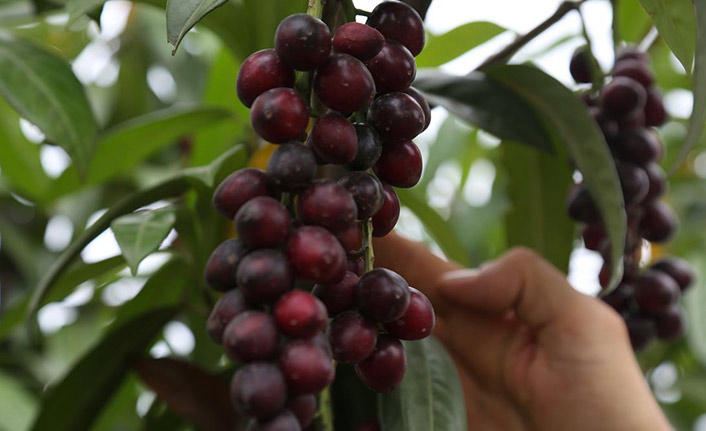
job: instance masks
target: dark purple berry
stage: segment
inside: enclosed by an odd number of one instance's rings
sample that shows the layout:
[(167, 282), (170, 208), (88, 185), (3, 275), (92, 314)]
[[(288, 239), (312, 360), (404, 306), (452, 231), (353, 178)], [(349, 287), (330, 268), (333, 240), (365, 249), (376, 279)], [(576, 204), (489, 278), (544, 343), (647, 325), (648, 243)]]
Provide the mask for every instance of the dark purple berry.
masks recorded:
[(236, 84), (237, 95), (241, 102), (247, 107), (251, 107), (255, 99), (261, 94), (270, 89), (282, 87), (293, 87), (295, 80), (295, 75), (294, 71), (283, 64), (274, 49), (265, 49), (256, 52), (246, 58), (242, 64), (238, 73)]
[(228, 239), (219, 245), (212, 253), (205, 267), (205, 279), (208, 285), (214, 289), (220, 291), (227, 291), (236, 287), (235, 272), (242, 258), (246, 255), (249, 250), (240, 239)]
[(302, 428), (296, 416), (291, 412), (287, 410), (283, 410), (273, 417), (268, 419), (260, 420), (251, 420), (248, 425), (245, 431), (302, 431)]
[(643, 311), (653, 314), (658, 314), (665, 311), (668, 308), (678, 299), (680, 292), (679, 287), (675, 281), (665, 273), (658, 271), (649, 270), (643, 274), (636, 280), (635, 289), (635, 299), (637, 303)]
[(621, 163), (617, 165), (617, 169), (625, 202), (627, 204), (633, 204), (640, 203), (647, 194), (649, 187), (649, 179), (645, 171), (638, 166), (630, 163)]
[(654, 320), (650, 316), (634, 315), (626, 317), (625, 321), (632, 346), (635, 351), (640, 351), (646, 348), (649, 344), (656, 336), (656, 326)]
[(231, 384), (231, 400), (238, 411), (245, 413), (256, 418), (266, 418), (274, 416), (284, 408), (287, 396), (287, 388), (283, 374), (276, 365), (267, 363), (253, 363), (241, 367), (236, 373)]
[(624, 282), (617, 286), (615, 290), (601, 298), (605, 302), (618, 312), (626, 310), (634, 296), (634, 288), (632, 284)]
[(404, 3), (396, 1), (386, 1), (379, 4), (372, 12), (367, 20), (366, 24), (378, 30), (389, 40), (394, 40), (401, 43), (415, 56), (421, 52), (425, 43), (425, 32), (423, 22), (418, 13), (410, 6)]
[(348, 259), (347, 264), (347, 271), (351, 272), (355, 274), (360, 277), (365, 273), (365, 259), (362, 257), (354, 259)]
[(282, 143), (298, 139), (304, 134), (309, 118), (306, 104), (300, 95), (295, 91), (289, 88), (274, 88), (263, 93), (255, 99), (251, 111), (251, 122), (254, 129), (262, 138), (271, 143)]
[(380, 158), (375, 166), (375, 172), (381, 180), (395, 187), (404, 188), (410, 188), (417, 184), (421, 177), (422, 171), (422, 159), (421, 152), (413, 142), (409, 141), (399, 145), (385, 147)]
[(357, 312), (349, 311), (338, 316), (331, 322), (328, 335), (333, 354), (333, 358), (340, 363), (357, 363), (367, 358), (373, 351), (375, 347), (377, 339), (377, 331), (374, 325)]
[(317, 409), (317, 398), (313, 395), (297, 395), (289, 398), (287, 402), (287, 409), (295, 415), (302, 429), (309, 427), (312, 423)]
[(608, 117), (598, 106), (594, 106), (589, 107), (589, 111), (601, 130), (604, 136), (607, 143), (612, 144), (618, 136), (619, 132), (619, 127), (617, 122), (613, 119)]
[(617, 63), (616, 63), (612, 73), (614, 77), (622, 76), (630, 78), (640, 83), (645, 89), (649, 89), (654, 84), (654, 75), (647, 64), (643, 61), (632, 59), (626, 59)]
[(326, 229), (316, 226), (303, 226), (294, 231), (286, 247), (286, 252), (297, 277), (319, 283), (337, 283), (343, 279), (346, 271), (346, 254), (336, 238)]
[(398, 92), (392, 92), (384, 95), (376, 99), (372, 104), (368, 112), (367, 119), (371, 126), (377, 131), (381, 138), (384, 145), (399, 144), (412, 139), (418, 135), (423, 130), (425, 122), (424, 113), (419, 104), (410, 96), (404, 93)]
[(365, 65), (370, 72), (374, 80), (377, 93), (381, 94), (396, 91), (404, 91), (411, 85), (416, 76), (416, 66), (414, 58), (407, 48), (395, 41), (386, 41), (378, 54), (374, 57), (366, 61)]
[(268, 179), (264, 171), (253, 168), (245, 168), (237, 171), (230, 175), (220, 183), (213, 196), (213, 205), (218, 211), (229, 219), (233, 219), (240, 207), (248, 201), (256, 197), (269, 195), (270, 191)]
[(640, 223), (640, 233), (647, 241), (660, 243), (669, 240), (675, 232), (677, 227), (677, 217), (671, 207), (665, 203), (660, 201), (655, 201), (648, 204), (644, 207), (644, 213)]
[(293, 338), (310, 338), (322, 331), (326, 326), (328, 319), (328, 314), (324, 305), (321, 301), (311, 294), (301, 290), (294, 290), (282, 296), (276, 304), (273, 313), (276, 322), (282, 333), (288, 337)]
[(270, 197), (263, 196), (255, 198), (243, 205), (236, 215), (235, 220), (235, 226), (240, 239), (247, 245), (252, 248), (261, 248), (278, 246), (285, 242), (289, 234), (291, 226), (291, 219), (288, 211), (280, 202)]
[(372, 167), (378, 160), (382, 152), (382, 145), (381, 140), (377, 132), (369, 125), (365, 123), (355, 123), (354, 127), (356, 131), (357, 139), (358, 143), (356, 156), (352, 162), (346, 165), (346, 169), (351, 170), (366, 170)]
[(270, 359), (277, 353), (280, 338), (276, 323), (272, 317), (262, 312), (256, 311), (249, 311), (241, 314), (228, 324), (223, 335), (223, 347), (229, 358), (237, 362), (246, 363)]
[(344, 277), (340, 282), (333, 284), (318, 284), (314, 286), (312, 293), (322, 301), (328, 311), (329, 316), (333, 317), (345, 311), (351, 310), (355, 308), (357, 287), (359, 280), (359, 276), (352, 272), (347, 271)]
[(345, 230), (336, 234), (336, 236), (340, 243), (346, 253), (355, 253), (362, 249), (363, 231), (361, 222), (357, 221), (352, 224)]
[(349, 172), (339, 179), (338, 183), (344, 187), (352, 196), (355, 201), (359, 220), (365, 220), (369, 218), (379, 210), (383, 203), (384, 198), (382, 185), (376, 177), (364, 172)]
[(595, 251), (599, 251), (604, 244), (607, 238), (604, 226), (599, 223), (593, 223), (585, 225), (582, 231), (582, 237), (584, 245), (587, 249)]
[(400, 210), (400, 202), (396, 192), (390, 185), (385, 184), (383, 187), (384, 199), (383, 204), (376, 214), (372, 217), (373, 229), (373, 236), (378, 237), (384, 237), (393, 230), (399, 218)]
[(680, 308), (677, 304), (674, 304), (665, 311), (657, 316), (655, 320), (657, 333), (657, 337), (662, 341), (671, 342), (683, 337), (686, 328), (685, 327), (684, 317)]
[(207, 332), (213, 341), (220, 344), (222, 341), (223, 333), (227, 325), (240, 314), (246, 311), (249, 307), (242, 293), (238, 289), (234, 289), (227, 292), (221, 296), (214, 306), (212, 311), (209, 316), (207, 322)]
[(577, 83), (590, 83), (593, 81), (592, 76), (592, 63), (593, 63), (589, 49), (585, 46), (578, 48), (573, 54), (570, 63), (570, 72), (572, 76)]
[(334, 112), (330, 112), (318, 118), (310, 134), (310, 143), (311, 147), (318, 157), (326, 163), (337, 164), (343, 164), (351, 162), (354, 160), (358, 151), (358, 140), (355, 128), (346, 118), (339, 114)]
[(276, 188), (286, 192), (296, 192), (306, 187), (313, 181), (316, 170), (316, 161), (311, 150), (298, 143), (288, 143), (277, 148), (273, 153), (268, 162), (267, 169), (267, 174)]
[(352, 195), (342, 186), (332, 180), (323, 179), (315, 181), (305, 190), (299, 196), (297, 203), (297, 214), (300, 221), (305, 224), (323, 227), (335, 233), (342, 232), (352, 225), (357, 217), (356, 203)]
[(601, 106), (606, 112), (619, 119), (628, 118), (643, 110), (645, 106), (647, 94), (644, 88), (636, 81), (627, 77), (616, 77), (608, 84), (603, 89), (601, 96)]
[(625, 161), (632, 162), (642, 166), (655, 162), (662, 156), (662, 147), (656, 135), (649, 130), (644, 128), (636, 128), (622, 131), (615, 143), (614, 148), (619, 159)]
[(682, 292), (689, 288), (694, 283), (694, 273), (688, 264), (688, 263), (680, 259), (670, 257), (662, 259), (653, 265), (651, 269), (660, 271), (668, 275), (677, 282)]
[(393, 321), (402, 317), (407, 309), (410, 301), (410, 290), (408, 284), (401, 276), (394, 272), (383, 268), (377, 268), (365, 274), (359, 281), (357, 294), (358, 308), (364, 316), (376, 322), (384, 323)]
[(327, 63), (317, 70), (313, 84), (313, 88), (317, 96), (324, 105), (333, 110), (345, 113), (351, 113), (366, 108), (372, 101), (376, 92), (375, 83), (371, 74), (362, 62), (356, 58), (347, 54), (336, 53), (331, 55)]
[(650, 163), (644, 168), (649, 180), (649, 186), (647, 195), (643, 201), (646, 202), (650, 202), (654, 201), (660, 197), (666, 192), (667, 186), (667, 181), (666, 174), (660, 166), (654, 163)]
[(573, 188), (567, 200), (567, 213), (571, 219), (585, 223), (595, 223), (601, 221), (601, 215), (596, 205), (587, 189), (581, 185), (580, 185)]
[(398, 340), (388, 335), (382, 334), (378, 336), (376, 347), (372, 354), (363, 361), (355, 365), (355, 370), (360, 379), (371, 389), (377, 392), (384, 393), (390, 392), (400, 384), (406, 371), (406, 355), (402, 343)]
[(289, 391), (294, 394), (317, 394), (327, 387), (333, 382), (335, 371), (331, 360), (325, 352), (310, 341), (300, 340), (294, 340), (285, 345), (279, 357), (278, 363), (287, 383)]
[(617, 52), (615, 62), (617, 64), (623, 61), (630, 60), (638, 60), (646, 64), (648, 61), (648, 57), (646, 52), (638, 50), (635, 46), (630, 46), (624, 48)]
[(294, 279), (292, 268), (283, 253), (277, 250), (267, 249), (261, 249), (252, 252), (244, 257), (237, 270), (236, 276), (238, 285), (247, 300), (257, 303), (274, 301), (291, 289)]
[(662, 97), (656, 89), (650, 89), (647, 94), (647, 98), (644, 112), (645, 116), (645, 125), (647, 126), (658, 127), (665, 123), (668, 116), (666, 110), (662, 101)]
[(289, 16), (279, 23), (275, 35), (275, 49), (284, 64), (294, 69), (305, 71), (313, 70), (324, 64), (328, 59), (331, 49), (331, 36), (328, 26), (321, 20), (303, 13)]
[(398, 319), (384, 325), (386, 331), (391, 335), (397, 338), (405, 340), (418, 340), (428, 337), (431, 333), (435, 324), (435, 314), (431, 303), (423, 293), (416, 289), (410, 287), (410, 302), (404, 314)]
[(333, 47), (337, 52), (351, 55), (362, 61), (368, 60), (378, 54), (382, 48), (385, 38), (379, 31), (367, 25), (361, 23), (351, 22), (340, 26), (333, 37)]
[(431, 109), (429, 103), (419, 90), (413, 87), (409, 87), (408, 89), (404, 90), (404, 92), (414, 98), (415, 101), (419, 104), (423, 111), (425, 120), (423, 130), (427, 129), (431, 121)]

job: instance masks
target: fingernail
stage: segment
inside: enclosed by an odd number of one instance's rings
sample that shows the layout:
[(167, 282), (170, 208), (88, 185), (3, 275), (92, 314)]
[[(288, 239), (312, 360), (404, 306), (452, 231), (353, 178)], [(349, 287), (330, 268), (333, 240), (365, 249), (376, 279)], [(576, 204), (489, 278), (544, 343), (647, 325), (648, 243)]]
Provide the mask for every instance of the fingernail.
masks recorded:
[(469, 281), (477, 276), (479, 272), (477, 269), (464, 269), (460, 270), (451, 271), (446, 273), (442, 276), (441, 281), (445, 283), (460, 283), (464, 282)]

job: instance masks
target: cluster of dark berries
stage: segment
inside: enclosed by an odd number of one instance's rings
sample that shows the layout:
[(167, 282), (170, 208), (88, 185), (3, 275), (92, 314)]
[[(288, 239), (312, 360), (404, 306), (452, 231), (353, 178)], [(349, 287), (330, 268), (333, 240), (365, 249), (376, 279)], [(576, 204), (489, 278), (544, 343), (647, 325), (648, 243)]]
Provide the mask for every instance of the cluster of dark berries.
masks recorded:
[[(214, 289), (225, 292), (216, 304), (207, 324), (211, 338), (222, 344), (228, 357), (241, 364), (231, 384), (232, 401), (238, 410), (252, 418), (248, 430), (298, 431), (311, 428), (317, 405), (316, 396), (334, 381), (335, 363), (353, 364), (360, 379), (374, 391), (389, 392), (401, 382), (406, 369), (406, 356), (401, 340), (416, 340), (429, 336), (434, 326), (434, 313), (429, 300), (399, 275), (385, 268), (372, 269), (371, 237), (388, 235), (398, 220), (400, 205), (393, 187), (413, 187), (420, 178), (422, 166), (419, 149), (411, 142), (430, 122), (429, 106), (421, 94), (410, 86), (416, 74), (414, 57), (424, 46), (423, 22), (415, 10), (401, 2), (385, 2), (375, 8), (366, 25), (352, 22), (339, 27), (332, 40), (327, 24), (307, 14), (290, 15), (279, 24), (275, 37), (275, 48), (256, 52), (244, 61), (237, 79), (238, 98), (251, 109), (252, 128), (265, 140), (279, 145), (270, 158), (266, 171), (250, 168), (239, 170), (221, 182), (212, 199), (217, 210), (234, 221), (237, 237), (226, 241), (213, 252), (206, 266), (206, 280)], [(317, 178), (317, 165), (339, 165), (340, 179)], [(295, 91), (295, 71), (311, 72), (299, 75), (306, 81), (305, 90)], [(317, 117), (310, 131), (306, 133), (310, 117)]]
[[(643, 240), (662, 244), (670, 239), (677, 227), (677, 217), (670, 207), (660, 199), (667, 189), (666, 175), (658, 164), (663, 154), (663, 146), (653, 128), (663, 124), (667, 116), (660, 94), (654, 87), (654, 76), (649, 66), (646, 54), (629, 48), (617, 55), (611, 78), (598, 95), (588, 93), (583, 96), (593, 117), (603, 133), (613, 155), (623, 194), (628, 222), (628, 229), (623, 259), (625, 271), (624, 278), (615, 290), (602, 298), (624, 316), (635, 351), (643, 349), (656, 337), (667, 342), (682, 336), (684, 329), (683, 317), (677, 301), (682, 291), (692, 284), (693, 275), (689, 267), (682, 261), (669, 257), (645, 269), (639, 267)], [(602, 286), (607, 286), (611, 275), (610, 251), (606, 233), (597, 208), (587, 189), (578, 183), (573, 189), (568, 201), (568, 213), (572, 218), (585, 224), (582, 235), (585, 246), (589, 249), (600, 252), (605, 262), (599, 277)], [(588, 53), (580, 48), (573, 56), (570, 68), (573, 78), (580, 83), (594, 82)]]

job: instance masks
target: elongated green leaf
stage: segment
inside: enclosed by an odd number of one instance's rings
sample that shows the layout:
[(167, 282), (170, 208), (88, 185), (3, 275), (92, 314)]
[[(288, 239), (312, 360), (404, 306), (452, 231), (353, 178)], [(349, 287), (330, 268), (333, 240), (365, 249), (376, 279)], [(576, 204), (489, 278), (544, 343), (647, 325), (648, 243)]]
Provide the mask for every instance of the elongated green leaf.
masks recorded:
[(500, 34), (507, 30), (506, 29), (494, 23), (479, 21), (464, 24), (449, 31), (441, 35), (429, 35), (423, 51), (416, 58), (418, 68), (428, 67), (437, 67), (454, 59)]
[(229, 149), (214, 160), (208, 165), (183, 169), (182, 173), (185, 177), (196, 181), (205, 185), (206, 187), (211, 188), (215, 184), (219, 182), (232, 172), (245, 166), (247, 162), (247, 151), (244, 145), (236, 145)]
[(168, 42), (174, 46), (174, 53), (175, 53), (181, 41), (188, 31), (200, 21), (205, 16), (218, 7), (224, 4), (228, 0), (168, 0), (166, 8)]
[(389, 394), (379, 396), (379, 410), (382, 431), (467, 431), (466, 414), (464, 396), (454, 363), (442, 345), (432, 337), (424, 340), (404, 343), (408, 361), (407, 372), (399, 388)]
[(686, 294), (684, 302), (688, 315), (689, 327), (687, 333), (688, 340), (691, 350), (705, 368), (706, 366), (706, 281), (706, 260), (702, 255), (691, 257), (690, 263), (694, 264), (694, 269), (696, 273), (698, 281), (693, 288)]
[(174, 208), (170, 206), (161, 209), (141, 211), (121, 217), (112, 222), (111, 227), (123, 254), (133, 274), (136, 274), (138, 266), (142, 260), (157, 249), (173, 227), (176, 220)]
[(338, 364), (336, 368), (336, 379), (331, 389), (334, 418), (336, 431), (356, 431), (358, 425), (367, 420), (373, 419), (378, 417), (377, 410), (377, 394), (365, 386), (356, 374), (352, 365)]
[(691, 72), (696, 40), (696, 22), (695, 18), (694, 5), (692, 0), (639, 0), (643, 7), (652, 18), (660, 34), (672, 51), (682, 64), (688, 73)]
[(642, 7), (638, 0), (622, 0), (614, 3), (614, 8), (617, 8), (618, 18), (618, 31), (621, 39), (631, 43), (636, 44), (644, 37), (652, 26), (652, 22), (649, 16)]
[(119, 326), (114, 326), (98, 344), (88, 352), (56, 386), (52, 388), (44, 399), (39, 415), (31, 429), (35, 431), (66, 431), (87, 430), (130, 369), (130, 361), (147, 348), (158, 332), (177, 312), (178, 308), (171, 307), (153, 310)]
[(508, 194), (511, 201), (511, 208), (506, 217), (506, 230), (508, 247), (525, 246), (535, 250), (564, 272), (568, 272), (569, 257), (573, 248), (573, 240), (574, 224), (567, 216), (564, 205), (565, 199), (572, 183), (571, 170), (563, 155), (563, 149), (557, 155), (548, 155), (523, 145), (506, 142), (501, 145), (502, 160), (508, 179)]
[(424, 198), (419, 196), (415, 191), (411, 190), (398, 189), (396, 190), (402, 204), (411, 210), (421, 221), (430, 235), (448, 258), (464, 266), (470, 266), (469, 256), (462, 244), (451, 229), (447, 221), (442, 218), (436, 211), (427, 204)]
[(49, 140), (63, 147), (72, 158), (80, 174), (84, 174), (94, 150), (96, 129), (95, 121), (83, 88), (73, 73), (69, 64), (62, 59), (26, 41), (0, 39), (0, 92), (21, 116), (38, 126), (45, 134)]
[(104, 4), (106, 0), (70, 0), (66, 2), (67, 10), (69, 14), (69, 24), (73, 23), (82, 16), (98, 8)]
[(706, 1), (702, 0), (695, 0), (696, 15), (698, 24), (697, 29), (697, 43), (693, 75), (693, 106), (688, 128), (687, 135), (683, 143), (678, 157), (674, 164), (672, 170), (676, 170), (687, 158), (700, 139), (703, 133), (706, 120)]
[(9, 375), (0, 371), (0, 429), (18, 431), (25, 431), (31, 424), (36, 412), (38, 403), (36, 398), (23, 387), (21, 383)]
[(526, 101), (513, 92), (495, 82), (482, 72), (475, 72), (466, 76), (453, 76), (437, 71), (425, 70), (419, 72), (414, 85), (427, 95), (429, 102), (444, 107), (457, 116), (503, 139), (523, 142), (546, 151), (552, 151), (551, 140), (544, 127)]
[(604, 138), (595, 122), (590, 116), (584, 104), (569, 90), (553, 78), (540, 70), (529, 66), (510, 65), (497, 68), (489, 73), (490, 77), (520, 96), (543, 117), (558, 145), (564, 144), (569, 155), (583, 175), (584, 182), (600, 211), (612, 245), (612, 261), (613, 273), (610, 286), (607, 291), (615, 287), (622, 277), (622, 259), (626, 229), (626, 216), (624, 211), (623, 197), (614, 162)]

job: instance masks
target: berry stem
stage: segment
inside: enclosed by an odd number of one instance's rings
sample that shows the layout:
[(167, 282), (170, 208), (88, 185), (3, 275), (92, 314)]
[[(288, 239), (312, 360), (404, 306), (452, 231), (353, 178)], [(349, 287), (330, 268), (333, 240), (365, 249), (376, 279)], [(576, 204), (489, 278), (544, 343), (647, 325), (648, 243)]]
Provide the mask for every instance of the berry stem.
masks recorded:
[(330, 388), (326, 388), (319, 396), (319, 409), (315, 415), (319, 419), (316, 424), (317, 425), (315, 429), (318, 431), (334, 431), (333, 413)]
[(621, 40), (620, 31), (619, 17), (620, 5), (619, 0), (611, 0), (612, 10), (612, 25), (611, 23), (614, 52), (617, 53), (617, 48), (619, 45)]
[(327, 1), (328, 0), (309, 0), (307, 10), (307, 14), (315, 17), (321, 19), (323, 14), (324, 7)]
[(506, 63), (515, 54), (528, 43), (559, 21), (570, 12), (578, 9), (586, 0), (580, 0), (578, 1), (565, 1), (561, 3), (555, 12), (551, 16), (524, 35), (519, 37), (511, 43), (494, 55), (485, 60), (478, 68), (478, 70), (486, 70), (493, 66)]
[(372, 236), (373, 230), (372, 219), (367, 219), (363, 224), (363, 240), (364, 242), (363, 247), (365, 254), (365, 272), (367, 273), (373, 269), (375, 259), (373, 246), (372, 242), (373, 234)]
[(355, 14), (358, 15), (368, 17), (371, 15), (371, 12), (364, 10), (355, 8)]
[(592, 41), (588, 33), (585, 18), (580, 8), (576, 8), (581, 22), (582, 31), (582, 35), (586, 43), (589, 55), (590, 63), (589, 65), (592, 79), (592, 92), (597, 92), (601, 90), (604, 82), (604, 74), (593, 53), (593, 46)]

